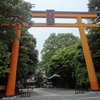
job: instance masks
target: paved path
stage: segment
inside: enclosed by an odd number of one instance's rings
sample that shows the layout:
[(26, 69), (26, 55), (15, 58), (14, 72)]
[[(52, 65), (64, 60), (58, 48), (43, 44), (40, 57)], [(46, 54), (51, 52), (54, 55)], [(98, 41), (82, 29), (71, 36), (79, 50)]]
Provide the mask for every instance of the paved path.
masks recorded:
[[(22, 97), (18, 96), (18, 97), (14, 99), (16, 100), (100, 100), (100, 93), (95, 93), (91, 92), (93, 93), (85, 92), (85, 94), (75, 94), (75, 91), (73, 90), (69, 90), (57, 88), (37, 88), (29, 91), (31, 91), (31, 97)], [(9, 100), (11, 100), (10, 98)]]
[(38, 89), (34, 89), (33, 91), (43, 97), (48, 96), (61, 96), (58, 94), (56, 94), (45, 91)]

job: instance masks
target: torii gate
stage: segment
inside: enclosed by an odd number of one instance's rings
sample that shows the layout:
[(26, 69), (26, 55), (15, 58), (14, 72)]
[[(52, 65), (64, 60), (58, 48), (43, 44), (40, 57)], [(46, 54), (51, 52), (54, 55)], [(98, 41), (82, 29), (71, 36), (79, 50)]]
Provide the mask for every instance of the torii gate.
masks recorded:
[[(89, 79), (90, 81), (91, 90), (99, 90), (99, 87), (97, 79), (95, 72), (94, 66), (93, 63), (90, 52), (88, 44), (84, 30), (84, 27), (94, 27), (92, 28), (100, 27), (99, 24), (88, 24), (82, 23), (82, 19), (87, 19), (96, 18), (100, 12), (100, 11), (98, 12), (71, 12), (55, 11), (56, 12), (49, 10), (51, 11), (32, 11), (32, 15), (34, 15), (34, 18), (44, 18), (48, 17), (47, 18), (48, 23), (34, 23), (34, 25), (32, 26), (31, 27), (77, 27), (79, 28), (80, 35), (83, 49), (84, 54), (87, 67)], [(18, 58), (19, 44), (19, 40), (17, 39), (16, 38), (13, 42), (11, 58), (10, 68), (10, 72), (8, 78), (7, 86), (6, 91), (6, 95), (7, 97), (11, 97), (14, 96), (15, 92), (15, 86), (16, 78), (17, 64)], [(52, 19), (52, 17), (59, 18), (73, 18), (77, 19), (77, 23), (54, 23), (54, 19)], [(22, 26), (15, 26), (15, 30), (16, 34), (20, 37), (20, 34), (21, 30), (19, 28)], [(25, 24), (24, 22), (24, 27), (30, 27), (26, 22)]]

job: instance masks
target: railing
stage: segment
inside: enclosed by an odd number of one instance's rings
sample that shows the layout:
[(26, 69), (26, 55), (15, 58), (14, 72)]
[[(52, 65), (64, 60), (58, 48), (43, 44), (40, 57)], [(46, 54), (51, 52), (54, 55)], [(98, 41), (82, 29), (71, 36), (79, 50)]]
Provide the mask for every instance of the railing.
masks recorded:
[(83, 88), (76, 88), (75, 90), (75, 94), (84, 94), (85, 92)]
[(20, 96), (21, 97), (31, 97), (31, 91), (27, 89), (28, 90), (22, 90), (22, 92)]
[(30, 97), (31, 96), (31, 92), (33, 88), (31, 88), (24, 85), (26, 84), (20, 84), (19, 89), (18, 87), (18, 92), (20, 95), (20, 97)]

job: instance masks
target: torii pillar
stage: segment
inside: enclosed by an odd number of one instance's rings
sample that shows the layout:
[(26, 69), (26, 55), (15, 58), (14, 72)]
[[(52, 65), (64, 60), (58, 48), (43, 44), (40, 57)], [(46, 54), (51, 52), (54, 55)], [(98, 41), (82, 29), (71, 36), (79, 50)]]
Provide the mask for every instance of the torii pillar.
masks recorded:
[[(6, 97), (13, 97), (15, 95), (15, 91), (16, 79), (17, 65), (18, 59), (19, 45), (19, 40), (18, 39), (14, 39), (12, 47), (11, 59), (10, 66), (10, 72), (8, 76), (8, 79), (6, 91)], [(15, 27), (15, 31), (18, 36), (19, 39), (20, 36), (20, 31), (21, 33), (20, 27), (16, 25)]]
[(79, 17), (81, 16), (77, 17), (78, 26), (80, 34), (81, 40), (82, 45), (85, 59), (87, 67), (88, 74), (90, 82), (91, 90), (95, 90), (93, 91), (99, 90), (99, 86), (96, 75), (95, 71), (94, 66), (90, 52), (88, 44), (84, 30), (84, 27), (83, 26), (81, 17)]

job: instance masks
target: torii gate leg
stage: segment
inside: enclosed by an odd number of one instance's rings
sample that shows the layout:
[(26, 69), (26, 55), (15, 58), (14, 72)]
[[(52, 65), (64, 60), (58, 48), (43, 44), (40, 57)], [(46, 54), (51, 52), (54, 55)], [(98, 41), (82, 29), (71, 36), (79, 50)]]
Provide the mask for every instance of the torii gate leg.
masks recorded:
[[(15, 92), (15, 88), (16, 78), (17, 64), (18, 59), (19, 45), (19, 40), (17, 39), (16, 38), (13, 42), (12, 50), (11, 57), (10, 68), (10, 72), (8, 76), (8, 81), (6, 91), (6, 95), (7, 97), (11, 97), (14, 96)], [(16, 26), (15, 29), (16, 34), (19, 36), (20, 36), (20, 32), (21, 32), (18, 26)]]
[(77, 20), (78, 22), (79, 28), (81, 39), (83, 50), (84, 54), (87, 67), (89, 79), (90, 81), (91, 90), (99, 90), (99, 87), (97, 79), (95, 72), (94, 66), (93, 63), (90, 52), (88, 44), (84, 30), (84, 29), (80, 15), (78, 18), (77, 16)]

